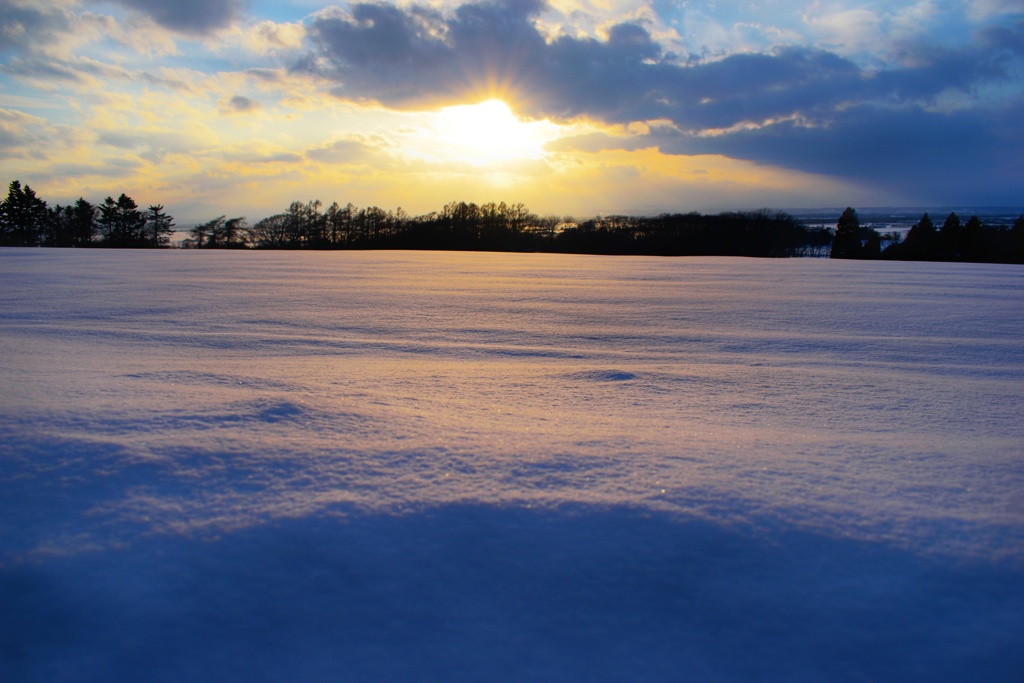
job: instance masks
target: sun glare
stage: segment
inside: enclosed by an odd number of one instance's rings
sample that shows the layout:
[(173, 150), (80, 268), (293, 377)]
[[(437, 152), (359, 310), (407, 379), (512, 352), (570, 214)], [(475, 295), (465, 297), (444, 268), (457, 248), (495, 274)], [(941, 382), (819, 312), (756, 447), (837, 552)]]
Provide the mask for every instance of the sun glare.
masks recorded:
[(428, 130), (424, 131), (421, 154), (438, 160), (467, 162), (477, 166), (485, 166), (525, 160), (536, 160), (545, 157), (544, 144), (559, 137), (559, 127), (548, 121), (521, 121), (505, 102), (493, 99), (476, 104), (446, 107), (434, 114)]

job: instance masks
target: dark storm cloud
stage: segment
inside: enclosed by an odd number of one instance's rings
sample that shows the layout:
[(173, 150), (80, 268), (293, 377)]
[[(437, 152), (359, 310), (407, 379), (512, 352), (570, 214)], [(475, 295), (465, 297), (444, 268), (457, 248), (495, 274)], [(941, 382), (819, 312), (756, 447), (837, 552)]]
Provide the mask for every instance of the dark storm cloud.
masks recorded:
[(543, 5), (531, 0), (462, 5), (448, 16), (423, 8), (404, 9), (388, 4), (356, 4), (349, 15), (322, 16), (309, 27), (315, 49), (297, 68), (314, 71), (336, 82), (335, 94), (349, 99), (368, 99), (399, 107), (427, 101), (441, 102), (484, 93), (489, 85), (504, 88), (531, 115), (560, 117), (587, 116), (612, 124), (665, 119), (674, 123), (679, 139), (662, 144), (664, 151), (717, 153), (809, 171), (860, 178), (900, 172), (915, 157), (934, 164), (947, 157), (936, 149), (991, 161), (990, 151), (1021, 153), (1024, 143), (1008, 117), (968, 113), (946, 114), (932, 112), (941, 97), (955, 92), (970, 98), (982, 85), (1007, 81), (1018, 68), (1023, 23), (981, 32), (973, 46), (956, 49), (922, 46), (904, 49), (899, 66), (872, 73), (843, 57), (820, 49), (792, 47), (763, 54), (736, 54), (717, 61), (688, 63), (665, 51), (642, 25), (625, 22), (609, 29), (607, 40), (562, 36), (548, 43), (533, 22)]
[(1024, 170), (1017, 163), (1021, 149), (1024, 103), (998, 112), (963, 112), (940, 114), (919, 108), (891, 109), (870, 105), (851, 107), (835, 114), (827, 126), (806, 126), (790, 121), (754, 129), (740, 130), (711, 138), (677, 134), (660, 135), (660, 147), (665, 153), (721, 154), (734, 158), (798, 168), (803, 171), (861, 179), (881, 188), (899, 188), (946, 203), (960, 197), (1003, 197), (1020, 193), (1014, 189), (1024, 187)]
[(245, 0), (114, 0), (119, 4), (131, 9), (145, 13), (157, 23), (166, 28), (183, 33), (202, 34), (228, 27), (240, 17)]

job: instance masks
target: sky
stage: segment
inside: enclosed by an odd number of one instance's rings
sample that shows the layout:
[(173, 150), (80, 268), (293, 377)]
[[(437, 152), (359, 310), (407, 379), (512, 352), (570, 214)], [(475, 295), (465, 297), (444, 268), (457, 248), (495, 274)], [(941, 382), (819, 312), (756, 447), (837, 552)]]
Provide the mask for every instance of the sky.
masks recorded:
[(181, 223), (226, 215), (257, 219), (282, 211), (294, 200), (400, 208), (413, 215), (440, 209), (449, 201), (521, 202), (536, 213), (586, 217), (600, 214), (839, 206), (1024, 206), (1024, 0), (936, 0), (872, 2), (771, 0), (729, 3), (652, 0), (438, 0), (328, 4), (320, 0), (0, 0), (0, 181), (19, 179), (52, 204), (128, 193), (141, 205), (160, 203)]

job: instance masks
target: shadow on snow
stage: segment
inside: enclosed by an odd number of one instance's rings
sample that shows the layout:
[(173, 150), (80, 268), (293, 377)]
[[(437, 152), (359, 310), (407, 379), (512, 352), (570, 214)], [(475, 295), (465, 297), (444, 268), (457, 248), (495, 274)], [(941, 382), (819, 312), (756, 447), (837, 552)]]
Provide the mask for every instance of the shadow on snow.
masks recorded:
[(279, 521), (202, 540), (163, 536), (146, 536), (118, 549), (0, 564), (0, 679), (25, 682), (124, 680), (171, 681), (632, 681), (649, 680), (752, 681), (1012, 681), (1024, 668), (1024, 579), (1016, 568), (923, 557), (879, 545), (780, 530), (773, 539), (757, 538), (720, 525), (619, 508), (572, 508), (544, 511), (477, 505), (455, 505), (403, 515), (357, 513)]

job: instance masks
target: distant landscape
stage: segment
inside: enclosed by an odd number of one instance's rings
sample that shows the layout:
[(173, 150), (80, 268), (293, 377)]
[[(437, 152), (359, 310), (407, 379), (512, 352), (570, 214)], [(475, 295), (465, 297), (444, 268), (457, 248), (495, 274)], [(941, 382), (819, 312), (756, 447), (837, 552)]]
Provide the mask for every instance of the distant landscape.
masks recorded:
[(907, 211), (875, 209), (864, 221), (853, 208), (845, 208), (835, 220), (826, 209), (800, 215), (778, 210), (735, 211), (709, 215), (695, 212), (640, 216), (612, 215), (580, 220), (570, 216), (538, 216), (523, 204), (450, 202), (439, 210), (416, 216), (397, 210), (333, 203), (293, 201), (285, 211), (251, 223), (244, 217), (221, 216), (187, 228), (183, 233), (162, 205), (151, 205), (145, 210), (125, 194), (94, 204), (83, 198), (69, 206), (51, 206), (30, 187), (14, 179), (0, 207), (0, 246), (62, 247), (242, 249), (387, 249), (497, 251), (684, 256), (812, 257), (937, 261), (1024, 263), (1024, 214), (1008, 209), (973, 212), (966, 221), (952, 209), (939, 226), (926, 210), (915, 221)]

